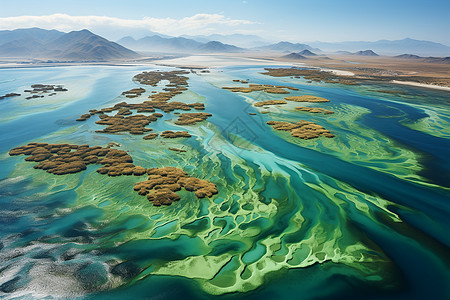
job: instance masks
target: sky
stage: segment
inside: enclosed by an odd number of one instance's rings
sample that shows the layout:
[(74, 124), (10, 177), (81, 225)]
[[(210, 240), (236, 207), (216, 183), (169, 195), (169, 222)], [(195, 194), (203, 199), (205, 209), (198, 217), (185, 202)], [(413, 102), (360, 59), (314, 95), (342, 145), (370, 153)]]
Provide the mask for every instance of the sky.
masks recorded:
[(66, 32), (85, 28), (112, 40), (117, 40), (124, 36), (130, 35), (137, 38), (147, 35), (148, 30), (172, 36), (187, 35), (229, 34), (238, 33), (257, 35), (272, 41), (310, 42), (315, 41), (373, 41), (383, 39), (391, 40), (409, 38), (439, 42), (450, 46), (450, 0), (369, 0), (278, 0), (274, 1), (264, 0), (123, 0), (63, 0), (0, 0), (0, 30), (36, 27), (48, 29), (56, 29)]

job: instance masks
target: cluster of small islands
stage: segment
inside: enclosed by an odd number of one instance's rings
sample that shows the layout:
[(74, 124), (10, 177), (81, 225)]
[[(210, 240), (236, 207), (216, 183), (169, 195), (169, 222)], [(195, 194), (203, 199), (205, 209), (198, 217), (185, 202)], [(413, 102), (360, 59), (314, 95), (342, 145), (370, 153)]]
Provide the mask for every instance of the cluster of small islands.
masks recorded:
[[(106, 147), (84, 145), (62, 144), (30, 143), (13, 149), (8, 153), (12, 156), (21, 155), (29, 156), (24, 160), (39, 163), (33, 168), (44, 170), (49, 173), (57, 175), (64, 175), (83, 171), (91, 164), (102, 165), (97, 169), (98, 173), (110, 176), (132, 175), (137, 176), (147, 175), (149, 179), (135, 184), (134, 189), (141, 195), (145, 196), (156, 206), (169, 205), (181, 198), (176, 192), (183, 189), (194, 192), (197, 198), (210, 197), (218, 193), (216, 185), (206, 180), (190, 176), (181, 169), (173, 167), (149, 168), (134, 165), (132, 157), (124, 150), (112, 149), (110, 145)], [(187, 131), (173, 131), (167, 130), (160, 133), (154, 133), (152, 128), (146, 127), (151, 123), (156, 121), (164, 115), (158, 111), (169, 113), (176, 110), (189, 111), (193, 109), (202, 111), (206, 109), (203, 103), (187, 103), (170, 100), (175, 96), (181, 94), (187, 90), (188, 71), (160, 71), (142, 72), (132, 78), (138, 84), (156, 87), (163, 79), (168, 81), (162, 92), (152, 91), (147, 100), (140, 103), (119, 102), (113, 106), (100, 109), (92, 109), (87, 113), (80, 116), (76, 121), (83, 122), (95, 115), (99, 118), (95, 123), (106, 127), (95, 132), (113, 134), (126, 132), (135, 135), (143, 135), (143, 140), (151, 140), (159, 136), (163, 138), (188, 138), (192, 135)], [(334, 138), (333, 134), (322, 126), (310, 121), (300, 120), (294, 123), (281, 121), (270, 121), (266, 123), (276, 130), (290, 132), (291, 136), (302, 139), (312, 139), (321, 137)], [(248, 84), (248, 80), (232, 80), (249, 86), (227, 87), (222, 88), (235, 93), (248, 93), (258, 91), (274, 94), (288, 94), (292, 91), (298, 91), (296, 87), (259, 84)], [(270, 105), (285, 105), (289, 101), (296, 102), (322, 103), (331, 101), (324, 98), (308, 95), (284, 97), (284, 100), (272, 100), (256, 102), (253, 106), (266, 108)], [(193, 125), (206, 120), (213, 115), (205, 112), (187, 113), (177, 113), (178, 119), (173, 122), (177, 125)], [(301, 69), (266, 69), (266, 75), (273, 76), (316, 76)], [(68, 91), (63, 86), (35, 84), (31, 86), (33, 90), (24, 90), (26, 92), (41, 96), (41, 94)], [(137, 98), (147, 91), (141, 86), (121, 93), (127, 98)], [(318, 107), (299, 107), (295, 110), (313, 113), (331, 114), (334, 112)], [(181, 153), (187, 150), (170, 147), (169, 150)], [(313, 80), (323, 80), (322, 75), (317, 75)]]
[[(24, 93), (32, 94), (24, 99), (28, 100), (38, 98), (44, 98), (45, 94), (48, 94), (48, 96), (52, 96), (57, 95), (58, 92), (65, 92), (69, 90), (62, 85), (51, 85), (37, 84), (33, 84), (35, 85), (31, 85), (31, 89), (24, 90)], [(0, 96), (0, 100), (13, 97), (18, 97), (22, 95), (18, 93), (9, 93), (2, 96)]]

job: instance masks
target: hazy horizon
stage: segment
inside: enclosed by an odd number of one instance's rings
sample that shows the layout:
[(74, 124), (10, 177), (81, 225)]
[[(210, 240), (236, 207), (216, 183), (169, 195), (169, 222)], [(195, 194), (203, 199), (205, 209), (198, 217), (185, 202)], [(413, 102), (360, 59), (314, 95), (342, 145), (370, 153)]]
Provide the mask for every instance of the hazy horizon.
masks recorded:
[[(64, 8), (55, 0), (32, 1), (26, 0), (20, 0), (2, 4), (0, 15), (0, 30), (37, 27), (45, 29), (56, 29), (64, 32), (86, 29), (112, 40), (117, 40), (128, 35), (138, 38), (145, 36), (151, 31), (171, 36), (220, 34), (227, 35), (239, 33), (256, 35), (268, 41), (311, 42), (329, 42), (399, 40), (407, 38), (437, 42), (446, 45), (450, 45), (450, 37), (444, 29), (450, 27), (450, 21), (446, 14), (450, 9), (450, 4), (444, 1), (378, 1), (369, 5), (363, 5), (353, 0), (338, 3), (330, 0), (313, 3), (305, 1), (282, 0), (277, 2), (248, 0), (244, 1), (196, 1), (186, 6), (184, 2), (179, 0), (166, 2), (136, 0), (125, 3), (116, 1), (106, 1), (102, 0), (92, 3), (85, 0), (64, 2)], [(182, 6), (182, 10), (176, 8)]]

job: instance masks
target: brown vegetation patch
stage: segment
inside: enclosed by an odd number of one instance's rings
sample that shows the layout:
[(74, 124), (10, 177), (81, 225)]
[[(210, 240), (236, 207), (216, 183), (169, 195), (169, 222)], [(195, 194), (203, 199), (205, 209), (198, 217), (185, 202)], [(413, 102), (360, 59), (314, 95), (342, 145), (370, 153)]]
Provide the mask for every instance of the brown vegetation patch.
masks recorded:
[(0, 100), (2, 100), (10, 97), (14, 97), (21, 96), (21, 94), (15, 93), (9, 93), (7, 94), (6, 94), (2, 96), (0, 96)]
[(301, 96), (295, 96), (285, 97), (284, 99), (289, 101), (300, 102), (309, 102), (313, 103), (324, 102), (330, 102), (330, 100), (320, 97), (307, 95), (303, 95)]
[(312, 122), (305, 121), (301, 120), (300, 122), (294, 123), (279, 121), (268, 121), (267, 124), (272, 126), (274, 129), (284, 131), (289, 131), (293, 137), (304, 139), (310, 139), (317, 138), (321, 136), (326, 136), (324, 137), (330, 138), (335, 137), (330, 131), (319, 125)]
[(167, 149), (175, 152), (184, 153), (182, 152), (187, 152), (187, 151), (183, 149), (175, 148), (170, 147), (170, 148)]
[(158, 133), (151, 133), (143, 137), (144, 140), (147, 140), (156, 138), (158, 135)]
[(152, 122), (156, 121), (160, 115), (153, 114), (148, 116), (144, 115), (134, 115), (126, 117), (121, 115), (109, 116), (105, 114), (100, 115), (100, 120), (96, 122), (96, 124), (108, 126), (104, 129), (95, 132), (104, 133), (109, 133), (128, 132), (132, 134), (140, 135), (152, 130), (152, 129), (144, 127)]
[(34, 166), (35, 169), (41, 169), (45, 170), (49, 173), (60, 175), (76, 173), (85, 169), (88, 164), (102, 164), (104, 168), (115, 167), (110, 174), (108, 170), (104, 172), (99, 171), (99, 173), (115, 176), (119, 169), (126, 167), (135, 167), (132, 163), (133, 161), (131, 157), (126, 151), (101, 147), (99, 146), (90, 147), (86, 145), (54, 144), (37, 143), (30, 143), (30, 144), (12, 149), (8, 154), (12, 156), (24, 154), (29, 156), (24, 160), (29, 161), (39, 162), (39, 164)]
[(218, 192), (216, 185), (205, 180), (193, 177), (189, 177), (186, 172), (180, 169), (172, 167), (165, 167), (163, 168), (156, 168), (148, 169), (147, 173), (149, 175), (148, 180), (137, 183), (133, 188), (141, 195), (147, 195), (148, 200), (153, 202), (153, 205), (157, 206), (164, 205), (170, 205), (172, 202), (180, 200), (180, 196), (175, 193), (183, 188), (188, 191), (193, 191), (198, 198), (210, 197)]
[(190, 74), (186, 71), (170, 71), (166, 72), (154, 71), (149, 72), (143, 72), (134, 76), (133, 79), (137, 81), (142, 84), (147, 85), (156, 86), (159, 82), (163, 80), (167, 80), (170, 82), (167, 86), (171, 87), (182, 86), (186, 86), (187, 84), (188, 77), (181, 75)]
[(265, 101), (261, 101), (254, 104), (255, 107), (261, 107), (267, 105), (277, 105), (286, 104), (287, 102), (283, 100), (269, 100)]
[(188, 125), (195, 124), (199, 122), (201, 122), (212, 116), (211, 114), (207, 113), (182, 113), (184, 114), (180, 114), (175, 124), (180, 125)]
[(172, 138), (187, 137), (191, 137), (191, 135), (186, 131), (165, 131), (161, 133), (161, 137), (166, 138)]
[(296, 90), (296, 88), (284, 86), (263, 85), (259, 84), (249, 84), (249, 86), (247, 87), (224, 87), (221, 89), (226, 89), (231, 91), (233, 92), (237, 92), (248, 93), (258, 91), (263, 91), (267, 93), (280, 94), (288, 94), (290, 93), (284, 89), (288, 88), (292, 90)]
[(135, 88), (128, 91), (123, 92), (122, 95), (124, 95), (128, 98), (133, 98), (143, 95), (141, 94), (145, 92), (145, 89), (141, 88)]

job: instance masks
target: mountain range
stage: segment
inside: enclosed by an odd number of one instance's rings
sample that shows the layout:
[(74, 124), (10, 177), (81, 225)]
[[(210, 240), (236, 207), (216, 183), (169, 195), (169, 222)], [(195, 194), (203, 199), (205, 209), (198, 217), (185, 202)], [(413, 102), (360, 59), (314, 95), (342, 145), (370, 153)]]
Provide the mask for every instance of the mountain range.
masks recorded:
[(370, 50), (364, 50), (358, 51), (354, 53), (352, 53), (352, 55), (363, 56), (380, 56), (372, 50), (368, 49)]
[(194, 40), (181, 37), (166, 38), (156, 35), (151, 36), (147, 36), (137, 40), (132, 37), (128, 36), (121, 39), (117, 41), (117, 43), (128, 48), (138, 51), (165, 52), (190, 52), (195, 50), (203, 44)]
[(377, 53), (384, 55), (396, 55), (413, 52), (414, 55), (429, 56), (446, 56), (450, 55), (450, 47), (442, 44), (428, 41), (417, 40), (409, 38), (407, 38), (400, 40), (381, 40), (372, 42), (362, 41), (338, 42), (333, 43), (325, 42), (312, 42), (307, 44), (313, 47), (317, 47), (327, 52), (334, 52), (339, 50), (355, 52), (364, 49), (371, 49)]
[[(375, 42), (352, 42), (332, 43), (316, 42), (308, 44), (288, 42), (284, 41), (272, 44), (255, 35), (236, 34), (232, 35), (187, 36), (171, 37), (148, 31), (152, 35), (137, 39), (127, 35), (116, 43), (108, 40), (85, 29), (80, 31), (74, 31), (67, 33), (55, 30), (47, 30), (36, 28), (0, 31), (0, 57), (7, 58), (21, 58), (58, 61), (102, 61), (135, 59), (142, 56), (134, 51), (193, 54), (198, 53), (221, 53), (252, 52), (292, 55), (292, 58), (299, 59), (331, 51), (342, 54), (348, 54), (368, 56), (387, 55), (397, 55), (405, 53), (413, 53), (408, 55), (417, 56), (423, 60), (427, 59), (431, 62), (448, 62), (448, 57), (439, 58), (435, 56), (450, 56), (450, 47), (438, 43), (408, 39), (390, 41), (382, 40)], [(264, 46), (250, 47), (257, 44)], [(235, 45), (246, 45), (241, 48)]]
[(260, 47), (254, 48), (255, 50), (271, 52), (286, 52), (284, 53), (293, 52), (300, 52), (304, 50), (316, 51), (320, 51), (320, 49), (315, 49), (310, 46), (306, 44), (297, 43), (293, 43), (284, 41), (278, 43)]
[(120, 39), (117, 43), (136, 51), (157, 52), (189, 53), (222, 53), (241, 52), (245, 49), (217, 41), (208, 41), (204, 43), (196, 41), (195, 40), (182, 37), (165, 38), (157, 35), (149, 36), (136, 40), (130, 36)]
[(206, 43), (212, 41), (217, 41), (221, 42), (225, 44), (231, 44), (243, 48), (251, 48), (263, 46), (270, 44), (268, 41), (256, 35), (238, 34), (225, 35), (217, 34), (213, 34), (208, 36), (202, 35), (192, 36), (186, 35), (182, 35), (182, 37), (194, 40), (201, 43)]
[(416, 55), (408, 54), (404, 54), (396, 56), (396, 58), (412, 60), (420, 60), (424, 62), (433, 63), (439, 63), (450, 64), (450, 57), (421, 57)]
[(291, 53), (287, 55), (282, 56), (281, 58), (283, 58), (293, 60), (304, 60), (308, 59), (304, 56), (298, 53), (292, 52), (294, 53)]
[(79, 31), (73, 31), (68, 33), (64, 33), (56, 30), (47, 30), (35, 28), (29, 29), (20, 29), (9, 31), (0, 31), (0, 57), (28, 58), (46, 60), (71, 61), (101, 61), (118, 60), (140, 58), (139, 54), (120, 45), (94, 34), (86, 29)]

